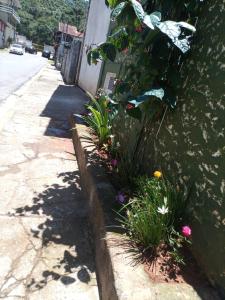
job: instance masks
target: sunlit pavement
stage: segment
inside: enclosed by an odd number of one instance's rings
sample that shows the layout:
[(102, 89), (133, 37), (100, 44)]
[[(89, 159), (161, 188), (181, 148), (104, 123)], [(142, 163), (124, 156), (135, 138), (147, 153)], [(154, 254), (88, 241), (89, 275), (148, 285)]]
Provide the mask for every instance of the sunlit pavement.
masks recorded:
[[(84, 195), (81, 188), (79, 171), (74, 151), (67, 120), (71, 113), (82, 113), (83, 105), (86, 98), (83, 92), (79, 88), (64, 85), (60, 73), (49, 64), (23, 88), (7, 100), (11, 102), (11, 98), (16, 98), (11, 117), (3, 124), (0, 133), (0, 264), (0, 299), (49, 300), (99, 300), (95, 271), (95, 265), (91, 242), (91, 234), (88, 223), (88, 211)], [(29, 62), (38, 69), (43, 61), (38, 57), (25, 56), (21, 57), (7, 57), (8, 61), (12, 61)]]
[(13, 54), (9, 54), (5, 49), (4, 51), (0, 51), (0, 104), (4, 100), (22, 85), (36, 74), (47, 62), (47, 60), (43, 58), (38, 54), (38, 55), (25, 54), (21, 56)]

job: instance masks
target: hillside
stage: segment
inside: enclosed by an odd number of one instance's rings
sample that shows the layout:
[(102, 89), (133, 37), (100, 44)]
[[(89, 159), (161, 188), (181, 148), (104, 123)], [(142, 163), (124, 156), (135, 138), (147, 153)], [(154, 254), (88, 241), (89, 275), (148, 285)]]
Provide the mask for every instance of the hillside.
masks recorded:
[(79, 31), (83, 31), (85, 27), (85, 22), (88, 6), (88, 0), (20, 0), (22, 8), (20, 9), (19, 14), (21, 18), (21, 23), (18, 27), (19, 34), (25, 35), (34, 42), (40, 44), (45, 44), (43, 43), (51, 44), (54, 30), (57, 28), (59, 20), (60, 21), (71, 24), (77, 26)]

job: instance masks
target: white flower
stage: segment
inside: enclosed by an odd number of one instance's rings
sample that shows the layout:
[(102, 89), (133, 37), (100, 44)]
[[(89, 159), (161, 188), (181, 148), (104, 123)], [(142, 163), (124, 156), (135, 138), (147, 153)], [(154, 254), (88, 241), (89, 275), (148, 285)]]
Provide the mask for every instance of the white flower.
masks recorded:
[(168, 213), (168, 209), (164, 204), (162, 207), (158, 207), (157, 212), (163, 215), (167, 213)]
[(167, 197), (164, 197), (164, 203), (166, 207), (167, 204)]
[(110, 138), (113, 145), (115, 141), (115, 135), (111, 135), (109, 136)]

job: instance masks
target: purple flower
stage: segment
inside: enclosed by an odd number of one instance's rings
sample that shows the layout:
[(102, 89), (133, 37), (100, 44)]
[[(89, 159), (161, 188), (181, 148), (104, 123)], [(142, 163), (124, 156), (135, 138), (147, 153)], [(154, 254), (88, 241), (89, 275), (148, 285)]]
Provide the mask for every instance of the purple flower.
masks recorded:
[(125, 200), (125, 195), (121, 192), (119, 192), (116, 197), (116, 201), (120, 203), (121, 204), (123, 204), (124, 203), (126, 199)]
[(112, 159), (111, 162), (112, 167), (116, 168), (118, 164), (118, 161), (116, 159)]

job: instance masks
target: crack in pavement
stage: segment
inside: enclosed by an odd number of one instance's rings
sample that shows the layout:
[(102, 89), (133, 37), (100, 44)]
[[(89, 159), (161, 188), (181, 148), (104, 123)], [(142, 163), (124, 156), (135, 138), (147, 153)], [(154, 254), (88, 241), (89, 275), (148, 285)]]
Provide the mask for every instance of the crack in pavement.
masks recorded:
[[(40, 260), (47, 266), (45, 262), (42, 258), (42, 252), (43, 246), (39, 247), (41, 248), (36, 248), (35, 244), (33, 242), (30, 237), (31, 237), (29, 233), (27, 231), (23, 223), (22, 219), (19, 219), (19, 223), (22, 227), (29, 243), (26, 247), (24, 251), (12, 262), (10, 270), (7, 275), (6, 275), (2, 285), (0, 287), (0, 298), (5, 298), (10, 296), (8, 295), (14, 291), (18, 286), (22, 284), (24, 285), (25, 295), (22, 299), (27, 300), (30, 292), (29, 288), (27, 288), (28, 284), (31, 279), (33, 272)], [(33, 260), (32, 268), (26, 276), (20, 279), (16, 278), (15, 274), (13, 274), (18, 266), (22, 258), (32, 250), (34, 250), (36, 254)], [(7, 283), (7, 282), (12, 279), (16, 280), (6, 288), (3, 287), (7, 285)]]

